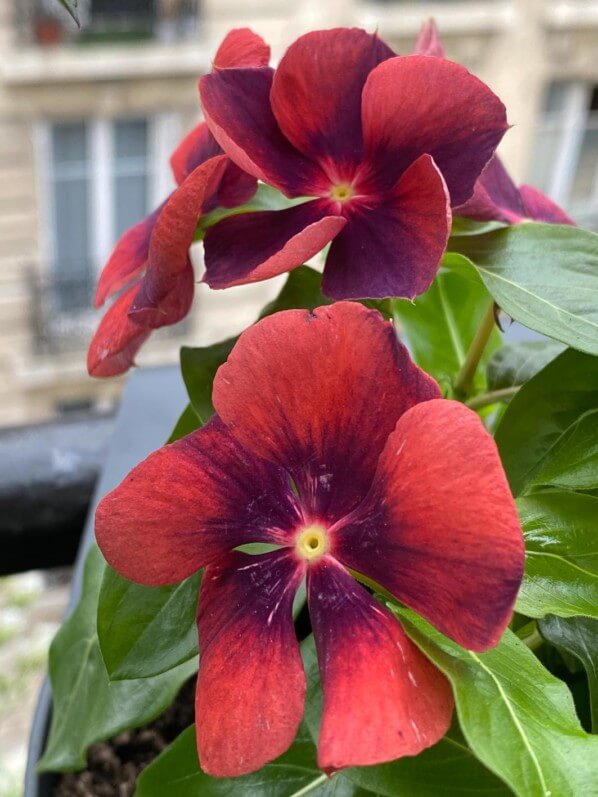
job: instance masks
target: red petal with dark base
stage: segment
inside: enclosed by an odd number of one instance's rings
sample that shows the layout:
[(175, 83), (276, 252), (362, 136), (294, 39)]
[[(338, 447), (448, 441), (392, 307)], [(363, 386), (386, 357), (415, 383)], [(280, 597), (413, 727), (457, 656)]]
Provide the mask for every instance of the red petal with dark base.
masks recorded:
[(520, 223), (526, 216), (526, 211), (519, 191), (498, 156), (494, 156), (487, 166), (476, 184), (472, 197), (463, 205), (455, 209), (455, 214), (480, 221), (503, 221), (509, 224)]
[(200, 93), (202, 105), (210, 130), (227, 155), (244, 171), (278, 188), (290, 196), (307, 196), (326, 192), (330, 186), (330, 182), (317, 165), (298, 152), (281, 133), (270, 106), (270, 92), (274, 71), (267, 67), (248, 69), (227, 69), (204, 76), (200, 81)]
[(548, 197), (534, 187), (527, 185), (523, 185), (520, 189), (521, 196), (526, 212), (527, 217), (535, 221), (576, 226), (574, 220), (554, 202)]
[(156, 317), (165, 312), (163, 302), (175, 288), (183, 273), (189, 267), (189, 250), (193, 241), (196, 225), (205, 205), (215, 194), (227, 163), (227, 158), (223, 155), (211, 159), (195, 169), (177, 190), (170, 197), (159, 216), (152, 234), (148, 259), (148, 268), (131, 310), (138, 317), (137, 321), (146, 325), (157, 326)]
[(146, 265), (151, 235), (163, 205), (161, 205), (146, 218), (126, 231), (118, 241), (108, 261), (102, 271), (98, 284), (94, 304), (95, 308), (101, 306), (109, 296), (117, 292), (138, 275)]
[(213, 62), (214, 67), (218, 69), (241, 67), (252, 67), (267, 66), (270, 59), (270, 48), (261, 37), (248, 28), (239, 28), (232, 30), (228, 33), (219, 47)]
[[(181, 142), (171, 156), (170, 162), (174, 177), (179, 186), (195, 168), (211, 158), (224, 153), (210, 132), (206, 123), (202, 122), (193, 129)], [(235, 164), (229, 161), (223, 174), (216, 195), (213, 199), (213, 206), (234, 207), (249, 201), (257, 189), (257, 182), (255, 178), (244, 172)], [(204, 203), (208, 211), (210, 203)]]
[(322, 722), (318, 747), (318, 764), (327, 773), (344, 767), (377, 764), (408, 755), (416, 755), (442, 738), (450, 726), (453, 709), (452, 693), (446, 678), (424, 656), (408, 638), (395, 618), (384, 608), (333, 559), (328, 557), (308, 570), (308, 602), (320, 667), (324, 698)]
[(207, 568), (202, 581), (198, 617), (200, 665), (196, 697), (196, 719), (198, 750), (201, 768), (208, 774), (218, 777), (233, 777), (257, 770), (286, 751), (293, 741), (302, 718), (306, 682), (292, 618), (293, 599), (303, 574), (303, 567), (287, 551), (255, 556), (232, 552), (215, 565)]
[(290, 270), (304, 263), (324, 248), (345, 225), (347, 221), (339, 216), (331, 215), (328, 204), (317, 200), (279, 211), (261, 211), (230, 216), (208, 230), (204, 239), (206, 272), (203, 280), (212, 288), (223, 288), (267, 279)]
[(127, 578), (148, 585), (160, 585), (178, 582), (238, 545), (258, 541), (279, 544), (287, 543), (299, 521), (299, 513), (285, 473), (242, 447), (216, 417), (198, 431), (153, 453), (130, 473), (121, 484), (101, 501), (96, 513), (96, 538), (107, 562)]
[(450, 192), (453, 207), (463, 203), (471, 196), (476, 181), (507, 129), (505, 107), (488, 87), (461, 66), (444, 59), (416, 55), (389, 59), (373, 70), (364, 86), (362, 113), (365, 149), (374, 173), (373, 183), (381, 188), (388, 188), (411, 163), (423, 154), (431, 155), (442, 173)]
[(135, 325), (146, 328), (153, 329), (176, 324), (186, 317), (191, 308), (193, 300), (195, 287), (195, 277), (192, 262), (188, 259), (184, 269), (172, 283), (169, 292), (164, 294), (156, 308), (149, 305), (146, 292), (147, 284), (147, 273), (141, 281), (133, 299), (129, 313), (129, 317)]
[(387, 197), (376, 206), (371, 202), (362, 209), (355, 202), (355, 209), (348, 212), (349, 219), (346, 227), (334, 240), (327, 257), (321, 288), (325, 294), (336, 299), (400, 297), (413, 298), (427, 290), (436, 275), (446, 247), (451, 227), (450, 199), (443, 178), (430, 156), (421, 156), (402, 176), (392, 195)]
[(283, 133), (298, 150), (322, 165), (335, 182), (345, 179), (351, 180), (356, 166), (364, 156), (361, 123), (361, 93), (367, 77), (374, 67), (396, 54), (377, 36), (358, 29), (337, 28), (332, 30), (316, 31), (304, 35), (291, 45), (281, 60), (274, 77), (270, 98), (273, 112)]
[(518, 514), (493, 440), (476, 414), (456, 401), (438, 400), (415, 406), (401, 417), (382, 454), (372, 489), (364, 503), (335, 530), (335, 555), (347, 566), (377, 582), (459, 644), (479, 652), (496, 645), (511, 618), (524, 567), (524, 545)]
[(90, 375), (96, 377), (109, 377), (123, 374), (134, 365), (134, 358), (141, 346), (149, 336), (150, 330), (132, 322), (127, 316), (133, 299), (138, 289), (136, 284), (130, 290), (121, 295), (107, 311), (102, 319), (90, 344), (87, 356), (87, 368)]
[(430, 18), (423, 26), (417, 40), (415, 50), (415, 54), (443, 58), (445, 57), (445, 50), (434, 21)]
[(406, 350), (397, 340), (394, 328), (375, 311), (350, 303), (340, 303), (313, 311), (291, 310), (264, 319), (244, 332), (214, 380), (213, 399), (216, 409), (238, 439), (261, 455), (287, 468), (295, 480), (304, 507), (314, 515), (334, 520), (355, 506), (365, 495), (373, 478), (378, 458), (400, 415), (417, 402), (440, 396), (437, 384), (412, 363)]

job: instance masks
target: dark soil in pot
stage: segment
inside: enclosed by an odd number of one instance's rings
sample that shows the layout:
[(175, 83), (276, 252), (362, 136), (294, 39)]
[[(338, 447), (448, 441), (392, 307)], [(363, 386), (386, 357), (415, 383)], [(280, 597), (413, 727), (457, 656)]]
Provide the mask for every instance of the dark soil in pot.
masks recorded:
[(54, 790), (54, 797), (132, 797), (139, 774), (184, 730), (194, 721), (194, 699), (195, 677), (184, 685), (172, 705), (152, 723), (142, 728), (126, 731), (105, 742), (91, 746), (88, 751), (88, 767), (83, 771), (63, 774)]

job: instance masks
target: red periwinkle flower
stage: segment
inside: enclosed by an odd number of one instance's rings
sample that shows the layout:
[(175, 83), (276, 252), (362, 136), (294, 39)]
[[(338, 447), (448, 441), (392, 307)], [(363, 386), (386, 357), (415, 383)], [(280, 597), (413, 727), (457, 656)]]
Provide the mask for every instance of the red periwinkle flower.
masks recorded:
[(334, 299), (397, 296), (412, 298), (426, 290), (436, 274), (447, 243), (451, 222), (450, 206), (464, 203), (507, 128), (504, 106), (483, 83), (458, 64), (422, 56), (397, 57), (382, 40), (357, 28), (309, 32), (290, 46), (275, 72), (268, 67), (218, 70), (200, 80), (201, 101), (210, 130), (228, 156), (244, 170), (292, 197), (316, 197), (286, 210), (248, 213), (227, 218), (209, 230), (205, 239), (206, 282), (215, 289), (265, 279), (301, 265), (331, 241), (322, 282), (323, 291)]
[[(101, 274), (96, 294), (95, 307), (101, 306), (107, 298), (129, 285), (128, 290), (117, 299), (104, 316), (89, 347), (88, 370), (92, 376), (111, 376), (126, 372), (133, 364), (136, 353), (155, 328), (177, 323), (189, 313), (194, 293), (194, 276), (189, 254), (198, 218), (216, 207), (234, 207), (248, 201), (256, 191), (258, 181), (226, 158), (205, 123), (201, 122), (185, 137), (171, 157), (171, 166), (178, 187), (163, 204), (151, 213), (147, 218), (125, 232), (118, 242)], [(268, 65), (270, 49), (261, 38), (246, 28), (230, 31), (214, 58), (214, 69)]]
[[(494, 220), (512, 224), (531, 220), (541, 222), (574, 225), (574, 221), (553, 201), (533, 186), (523, 185), (518, 189), (496, 154), (487, 165), (476, 183), (473, 194), (468, 201), (454, 210), (455, 214), (479, 221), (489, 221)], [(416, 53), (445, 59), (445, 50), (435, 24), (431, 19), (423, 26), (416, 45)]]
[[(461, 645), (479, 652), (496, 644), (509, 621), (523, 571), (524, 547), (516, 510), (494, 442), (475, 413), (459, 403), (441, 399), (437, 384), (410, 361), (391, 324), (361, 305), (344, 302), (312, 312), (291, 310), (268, 317), (244, 332), (214, 381), (213, 400), (217, 415), (201, 429), (147, 457), (99, 506), (96, 517), (97, 540), (108, 562), (127, 578), (148, 585), (174, 584), (204, 567), (198, 614), (200, 662), (196, 699), (197, 740), (201, 767), (214, 776), (234, 776), (256, 770), (290, 747), (302, 718), (306, 683), (292, 618), (293, 597), (302, 579), (307, 578), (308, 606), (317, 648), (324, 698), (318, 757), (322, 770), (377, 763), (416, 753), (440, 740), (449, 727), (454, 703), (448, 682), (409, 639), (396, 619), (352, 574), (377, 583)], [(252, 556), (234, 549), (252, 541), (279, 546), (273, 552)]]

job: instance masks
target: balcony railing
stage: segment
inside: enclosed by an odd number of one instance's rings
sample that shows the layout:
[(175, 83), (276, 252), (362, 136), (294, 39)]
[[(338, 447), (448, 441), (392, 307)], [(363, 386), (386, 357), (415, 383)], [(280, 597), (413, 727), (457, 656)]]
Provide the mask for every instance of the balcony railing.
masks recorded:
[(81, 22), (79, 29), (56, 0), (29, 0), (24, 3), (18, 2), (16, 9), (20, 39), (26, 42), (42, 45), (55, 45), (63, 43), (83, 44), (107, 42), (154, 40), (173, 41), (192, 37), (197, 29), (199, 15), (198, 0), (115, 0), (79, 0), (78, 11)]
[[(96, 278), (92, 275), (76, 278), (40, 275), (37, 270), (31, 269), (28, 275), (28, 282), (30, 306), (30, 320), (35, 354), (59, 354), (82, 351), (86, 348), (106, 308), (98, 310), (92, 309), (96, 286)], [(189, 319), (185, 319), (177, 325), (165, 327), (160, 330), (160, 336), (174, 338), (184, 335), (190, 328)]]

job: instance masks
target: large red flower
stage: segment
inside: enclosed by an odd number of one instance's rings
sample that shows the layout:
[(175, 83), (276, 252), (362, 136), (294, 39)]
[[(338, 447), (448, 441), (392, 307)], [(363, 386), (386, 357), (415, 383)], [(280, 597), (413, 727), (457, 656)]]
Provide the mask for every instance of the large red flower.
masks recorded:
[[(97, 288), (95, 306), (99, 307), (111, 296), (127, 286), (128, 290), (110, 307), (101, 322), (90, 345), (88, 355), (88, 372), (94, 376), (111, 376), (122, 373), (133, 365), (135, 355), (153, 329), (177, 323), (187, 315), (194, 297), (194, 278), (189, 254), (198, 218), (218, 206), (227, 208), (243, 204), (254, 195), (258, 182), (226, 157), (205, 123), (201, 122), (185, 137), (171, 157), (171, 167), (178, 187), (164, 203), (143, 220), (123, 234), (103, 270)], [(261, 38), (247, 28), (230, 31), (221, 45), (214, 60), (214, 69), (268, 65), (270, 49)]]
[[(244, 332), (214, 382), (213, 399), (217, 414), (204, 428), (152, 454), (100, 503), (96, 517), (97, 540), (108, 562), (127, 578), (149, 585), (176, 583), (204, 566), (198, 617), (200, 664), (196, 701), (198, 750), (203, 770), (217, 776), (235, 776), (257, 769), (284, 752), (292, 742), (303, 714), (305, 679), (292, 619), (293, 598), (302, 577), (307, 576), (308, 604), (320, 665), (324, 698), (318, 762), (325, 772), (352, 765), (366, 765), (415, 754), (439, 740), (449, 727), (454, 702), (447, 681), (410, 641), (395, 618), (352, 575), (376, 582), (460, 644), (479, 652), (496, 644), (508, 623), (523, 572), (524, 546), (517, 514), (494, 443), (476, 414), (459, 403), (440, 399), (438, 385), (413, 364), (390, 323), (361, 305), (344, 302), (312, 312), (291, 310), (268, 317)], [(279, 546), (271, 553), (252, 556), (234, 549), (254, 541)]]
[[(498, 221), (513, 224), (531, 220), (540, 222), (573, 225), (573, 220), (553, 201), (533, 186), (523, 185), (518, 188), (506, 170), (499, 157), (495, 155), (490, 161), (476, 183), (473, 194), (467, 202), (455, 209), (455, 214), (479, 221)], [(416, 45), (416, 53), (445, 59), (445, 50), (434, 21), (430, 20), (423, 26)]]
[(200, 79), (200, 96), (209, 127), (226, 154), (244, 170), (292, 197), (310, 196), (316, 199), (285, 210), (253, 213), (227, 218), (209, 230), (205, 240), (206, 282), (215, 289), (265, 279), (298, 266), (332, 240), (323, 276), (323, 291), (334, 298), (403, 296), (411, 298), (425, 291), (434, 278), (447, 243), (451, 220), (450, 205), (460, 205), (471, 196), (474, 184), (507, 129), (504, 106), (488, 88), (464, 68), (448, 61), (417, 56), (398, 57), (380, 38), (357, 29), (340, 29), (308, 33), (289, 47), (276, 72), (267, 67), (220, 70)]

